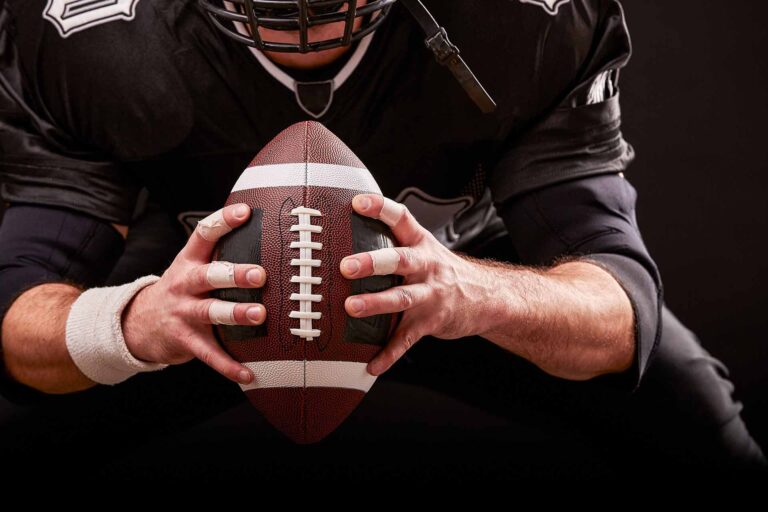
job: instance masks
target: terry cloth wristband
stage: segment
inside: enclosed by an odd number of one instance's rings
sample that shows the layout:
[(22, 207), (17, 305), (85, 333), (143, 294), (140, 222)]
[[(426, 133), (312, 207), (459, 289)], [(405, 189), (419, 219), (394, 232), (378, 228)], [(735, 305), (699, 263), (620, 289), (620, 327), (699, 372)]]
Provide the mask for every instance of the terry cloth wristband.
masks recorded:
[(72, 306), (66, 323), (66, 343), (68, 351), (79, 370), (90, 379), (97, 383), (112, 385), (126, 380), (137, 373), (159, 370), (165, 368), (166, 364), (150, 363), (137, 360), (127, 348), (122, 331), (122, 315), (124, 308), (141, 289), (158, 281), (159, 276), (149, 275), (120, 286), (92, 288), (82, 293)]

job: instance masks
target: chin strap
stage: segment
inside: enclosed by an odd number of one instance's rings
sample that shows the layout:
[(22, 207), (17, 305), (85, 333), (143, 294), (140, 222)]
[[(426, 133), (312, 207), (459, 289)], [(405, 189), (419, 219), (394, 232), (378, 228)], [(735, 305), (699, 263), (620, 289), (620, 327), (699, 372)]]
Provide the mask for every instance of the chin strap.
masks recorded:
[(440, 26), (420, 0), (400, 0), (405, 6), (427, 35), (425, 42), (426, 46), (433, 52), (437, 61), (449, 69), (467, 93), (483, 113), (492, 113), (496, 108), (496, 103), (479, 81), (459, 54), (459, 48), (451, 43), (444, 28)]

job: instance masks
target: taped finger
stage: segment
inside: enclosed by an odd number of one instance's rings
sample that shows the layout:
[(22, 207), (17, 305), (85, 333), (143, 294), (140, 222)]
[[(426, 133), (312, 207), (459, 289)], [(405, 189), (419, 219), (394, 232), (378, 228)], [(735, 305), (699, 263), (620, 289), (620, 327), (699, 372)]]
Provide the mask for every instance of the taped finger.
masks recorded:
[(234, 313), (237, 303), (218, 300), (214, 300), (210, 302), (208, 310), (209, 319), (211, 324), (216, 325), (238, 325), (235, 319)]
[(232, 231), (233, 228), (226, 223), (223, 213), (223, 209), (220, 209), (198, 222), (197, 229), (198, 234), (204, 239), (210, 242), (216, 242), (224, 235)]
[(383, 205), (378, 218), (390, 227), (395, 227), (402, 218), (407, 208), (402, 204), (385, 197), (383, 201)]
[(206, 273), (206, 278), (211, 287), (216, 288), (232, 288), (236, 286), (235, 277), (235, 266), (233, 263), (224, 261), (216, 261), (209, 264)]
[(393, 248), (385, 248), (368, 252), (372, 259), (373, 275), (389, 275), (394, 273), (397, 269), (400, 262), (400, 254)]

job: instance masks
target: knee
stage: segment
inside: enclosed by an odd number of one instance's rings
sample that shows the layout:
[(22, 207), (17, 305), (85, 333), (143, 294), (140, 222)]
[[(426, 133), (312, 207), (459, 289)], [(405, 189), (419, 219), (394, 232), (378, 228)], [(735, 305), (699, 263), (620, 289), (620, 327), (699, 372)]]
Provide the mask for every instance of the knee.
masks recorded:
[(636, 397), (645, 415), (652, 418), (645, 421), (657, 422), (656, 427), (667, 433), (667, 441), (683, 445), (675, 448), (684, 450), (693, 461), (726, 464), (764, 463), (762, 452), (750, 435), (741, 417), (742, 404), (733, 398), (734, 388), (725, 365), (706, 351), (699, 342), (696, 336), (664, 307), (662, 319), (663, 323), (662, 336), (652, 363), (649, 367)]
[(657, 398), (680, 405), (685, 404), (689, 414), (694, 414), (702, 422), (708, 422), (714, 425), (721, 425), (741, 412), (741, 404), (733, 399), (734, 386), (729, 379), (728, 371), (724, 364), (709, 354), (701, 345), (696, 336), (664, 307), (662, 336), (651, 364), (639, 391), (644, 394), (662, 393)]

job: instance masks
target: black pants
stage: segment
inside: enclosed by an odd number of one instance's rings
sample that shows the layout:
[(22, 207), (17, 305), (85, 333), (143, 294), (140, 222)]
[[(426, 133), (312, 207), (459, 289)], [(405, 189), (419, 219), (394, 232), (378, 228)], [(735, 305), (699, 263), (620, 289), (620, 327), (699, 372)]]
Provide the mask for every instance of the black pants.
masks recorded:
[(631, 471), (639, 467), (654, 467), (673, 472), (683, 469), (704, 472), (765, 467), (765, 460), (760, 448), (751, 437), (740, 415), (743, 406), (732, 397), (734, 389), (724, 365), (704, 350), (692, 332), (687, 329), (665, 308), (663, 312), (664, 329), (660, 345), (639, 389), (632, 395), (583, 383), (571, 382), (552, 378), (525, 361), (505, 353), (478, 338), (464, 340), (451, 347), (447, 341), (433, 340), (433, 347), (416, 347), (407, 371), (398, 370), (409, 382), (434, 388), (503, 417), (565, 435), (564, 429), (590, 444), (592, 452), (611, 467)]
[[(3, 470), (23, 479), (30, 476), (218, 477), (254, 475), (270, 478), (354, 479), (367, 480), (388, 477), (416, 478), (609, 477), (625, 478), (631, 474), (695, 472), (726, 475), (761, 474), (766, 462), (740, 417), (741, 405), (732, 398), (733, 389), (724, 366), (703, 349), (695, 337), (665, 308), (663, 337), (639, 390), (630, 396), (604, 387), (552, 378), (527, 362), (477, 337), (453, 341), (425, 339), (375, 385), (361, 406), (340, 429), (318, 446), (295, 447), (274, 432), (243, 398), (239, 389), (199, 363), (192, 363), (153, 374), (142, 374), (114, 388), (101, 387), (71, 396), (57, 397), (27, 407), (0, 401), (0, 459)], [(149, 272), (141, 267), (155, 265), (146, 254), (160, 255), (170, 239), (154, 226), (147, 234), (135, 228), (119, 281)]]
[(529, 364), (477, 338), (449, 341), (425, 339), (413, 349), (413, 353), (373, 388), (361, 406), (342, 427), (319, 446), (295, 447), (275, 433), (242, 398), (239, 390), (196, 362), (150, 375), (142, 375), (112, 389), (103, 388), (26, 407), (0, 403), (0, 456), (4, 470), (12, 469), (16, 476), (30, 475), (149, 476), (239, 476), (370, 479), (395, 476), (411, 478), (570, 477), (624, 476), (648, 469), (654, 473), (677, 471), (733, 474), (760, 468), (764, 458), (739, 417), (740, 405), (731, 398), (732, 387), (721, 364), (706, 353), (687, 330), (667, 312), (665, 337), (640, 389), (628, 398), (548, 377)]

